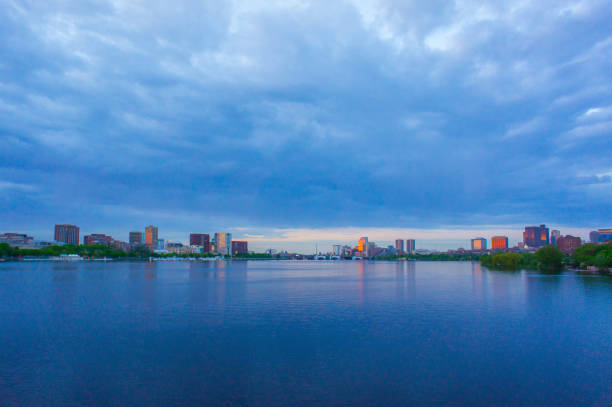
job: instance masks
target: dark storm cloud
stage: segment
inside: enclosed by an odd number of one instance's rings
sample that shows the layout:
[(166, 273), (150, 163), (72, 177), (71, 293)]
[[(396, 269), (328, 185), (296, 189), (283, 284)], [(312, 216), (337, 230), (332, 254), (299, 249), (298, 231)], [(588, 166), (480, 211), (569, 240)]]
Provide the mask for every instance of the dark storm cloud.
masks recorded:
[(511, 224), (547, 221), (574, 226), (610, 221), (611, 193), (612, 67), (612, 7), (606, 2), (450, 2), (382, 1), (309, 2), (119, 1), (5, 2), (0, 8), (0, 156), (0, 210), (6, 215), (0, 225), (35, 229), (60, 220), (121, 230), (152, 222), (176, 228), (236, 226), (289, 227), (368, 226), (422, 227), (459, 224)]

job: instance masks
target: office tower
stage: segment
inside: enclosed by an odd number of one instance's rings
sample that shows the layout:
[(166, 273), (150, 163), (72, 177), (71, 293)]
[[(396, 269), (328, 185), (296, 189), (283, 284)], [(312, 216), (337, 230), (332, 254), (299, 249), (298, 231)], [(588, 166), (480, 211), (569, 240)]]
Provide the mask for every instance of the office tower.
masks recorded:
[(143, 243), (143, 232), (134, 231), (133, 232), (129, 232), (129, 244), (134, 245), (142, 245)]
[(70, 244), (79, 245), (79, 234), (80, 230), (78, 226), (73, 225), (63, 224), (58, 224), (60, 225), (55, 225), (54, 238), (55, 241)]
[(231, 254), (231, 247), (232, 237), (231, 233), (221, 233), (217, 232), (214, 236), (214, 240), (215, 252), (217, 254), (223, 255), (227, 255)]
[(612, 228), (610, 229), (598, 229), (597, 234), (598, 232), (598, 242), (601, 243), (612, 242)]
[(415, 244), (415, 240), (413, 239), (407, 239), (406, 242), (406, 253), (409, 254), (414, 254), (416, 253)]
[(84, 236), (84, 244), (87, 245), (98, 245), (111, 246), (113, 242), (114, 239), (110, 236), (108, 236), (104, 234), (92, 234)]
[(368, 238), (366, 237), (361, 237), (358, 242), (358, 244), (357, 248), (359, 252), (361, 252), (362, 255), (366, 255), (367, 257), (368, 249)]
[(190, 236), (190, 246), (201, 246), (203, 250), (203, 252), (207, 253), (211, 251), (210, 242), (210, 238), (209, 234), (195, 233), (191, 233)]
[(232, 255), (240, 254), (244, 254), (248, 253), (248, 242), (246, 241), (231, 241), (232, 253)]
[(480, 238), (471, 239), (471, 250), (475, 251), (486, 250), (487, 248), (487, 242), (485, 238), (479, 237)]
[(150, 225), (145, 228), (145, 245), (151, 250), (156, 250), (158, 245), (158, 229), (156, 226)]
[(558, 248), (567, 254), (571, 254), (575, 250), (580, 247), (581, 247), (582, 243), (581, 239), (579, 237), (575, 237), (570, 235), (562, 236), (557, 237), (556, 242)]
[(530, 248), (538, 248), (549, 244), (549, 230), (543, 223), (539, 226), (526, 226), (523, 235), (523, 242), (525, 247)]
[(342, 254), (342, 246), (338, 244), (334, 244), (333, 246), (332, 244), (332, 254), (335, 256), (341, 256)]
[(599, 235), (598, 231), (591, 231), (589, 234), (589, 239), (590, 243), (595, 243), (595, 244), (599, 242)]
[(508, 237), (504, 236), (495, 236), (491, 238), (491, 248), (494, 249), (504, 249), (508, 248)]
[(158, 244), (157, 249), (160, 250), (164, 250), (165, 248), (165, 240), (163, 239), (158, 239)]
[(561, 236), (561, 234), (559, 230), (552, 230), (550, 236), (550, 244), (555, 245), (556, 245), (556, 239)]
[(403, 254), (404, 252), (404, 240), (402, 239), (396, 239), (395, 242), (395, 250), (398, 252), (396, 253)]

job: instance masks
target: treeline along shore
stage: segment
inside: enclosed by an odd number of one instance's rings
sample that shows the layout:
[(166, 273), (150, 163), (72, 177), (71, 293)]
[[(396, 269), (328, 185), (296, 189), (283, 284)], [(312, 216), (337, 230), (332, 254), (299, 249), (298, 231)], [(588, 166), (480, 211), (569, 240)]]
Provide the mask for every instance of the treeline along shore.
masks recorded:
[[(542, 247), (536, 252), (482, 254), (470, 253), (443, 253), (402, 255), (378, 257), (373, 257), (372, 260), (379, 260), (458, 261), (480, 261), (482, 265), (491, 269), (504, 270), (515, 270), (526, 269), (548, 271), (557, 271), (565, 269), (609, 272), (612, 267), (612, 242), (603, 244), (587, 244), (577, 249), (570, 255), (565, 254), (555, 246), (550, 245)], [(102, 245), (52, 245), (38, 249), (23, 249), (16, 247), (12, 247), (6, 243), (0, 243), (0, 258), (4, 260), (48, 259), (59, 258), (68, 255), (76, 255), (86, 259), (143, 260), (154, 258), (212, 258), (220, 256), (212, 253), (194, 253), (190, 254), (158, 253), (152, 252), (143, 246), (127, 252)], [(246, 253), (223, 257), (239, 260), (244, 259), (285, 259), (282, 255), (263, 253)]]

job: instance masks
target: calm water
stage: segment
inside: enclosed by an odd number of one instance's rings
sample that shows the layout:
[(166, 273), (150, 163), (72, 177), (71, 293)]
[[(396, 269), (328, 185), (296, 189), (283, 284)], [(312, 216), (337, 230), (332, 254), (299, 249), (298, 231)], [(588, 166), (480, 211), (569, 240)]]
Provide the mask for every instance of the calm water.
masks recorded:
[(542, 406), (612, 406), (612, 280), (608, 277), (488, 271), (476, 263), (294, 262), (254, 262), (168, 263), (0, 263), (0, 406), (207, 405), (388, 405)]

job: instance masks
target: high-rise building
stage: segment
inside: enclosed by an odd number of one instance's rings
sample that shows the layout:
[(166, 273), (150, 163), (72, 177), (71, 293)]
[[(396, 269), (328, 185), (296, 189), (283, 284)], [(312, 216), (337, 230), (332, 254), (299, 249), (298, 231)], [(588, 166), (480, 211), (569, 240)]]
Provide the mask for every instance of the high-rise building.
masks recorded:
[(491, 248), (494, 249), (504, 249), (508, 248), (508, 237), (504, 236), (495, 236), (491, 238)]
[(415, 242), (415, 240), (413, 239), (407, 239), (406, 242), (406, 253), (411, 254), (412, 254), (416, 253)]
[(165, 240), (163, 239), (158, 239), (158, 243), (157, 248), (159, 250), (164, 250), (165, 248)]
[(66, 224), (59, 224), (55, 225), (54, 236), (54, 240), (60, 242), (77, 245), (79, 244), (79, 236), (80, 230), (78, 226)]
[(561, 236), (561, 234), (559, 230), (551, 230), (550, 239), (550, 244), (555, 245), (556, 245), (556, 239)]
[(570, 255), (575, 250), (580, 247), (581, 247), (582, 243), (581, 239), (579, 237), (575, 237), (570, 235), (562, 236), (557, 237), (556, 242), (557, 247), (562, 251)]
[(404, 252), (404, 240), (402, 239), (396, 239), (395, 242), (395, 250), (398, 252), (396, 253), (403, 254)]
[(113, 242), (114, 239), (110, 236), (108, 236), (104, 234), (92, 234), (84, 236), (84, 244), (87, 245), (98, 245), (111, 246)]
[(156, 250), (158, 245), (158, 227), (151, 225), (150, 225), (145, 228), (145, 245), (151, 250)]
[(358, 242), (357, 249), (362, 255), (366, 255), (367, 257), (368, 249), (368, 238), (366, 237), (361, 237)]
[(480, 238), (471, 239), (471, 250), (475, 251), (486, 250), (487, 248), (487, 242), (485, 238), (479, 237)]
[(214, 236), (214, 241), (215, 253), (222, 255), (230, 255), (232, 246), (231, 241), (232, 243), (232, 237), (231, 233), (221, 233), (217, 232)]
[(132, 245), (142, 245), (143, 243), (143, 233), (138, 231), (131, 231), (133, 232), (129, 232), (129, 244)]
[(610, 229), (598, 229), (598, 242), (601, 243), (612, 242), (612, 228)]
[(332, 244), (332, 254), (335, 256), (341, 256), (342, 254), (342, 246), (338, 244), (334, 244), (333, 246)]
[(543, 223), (539, 226), (526, 226), (523, 235), (523, 242), (525, 247), (532, 248), (538, 248), (549, 244), (549, 230)]
[(244, 254), (248, 253), (248, 242), (246, 241), (233, 241), (232, 239), (231, 243), (232, 251), (232, 255), (240, 254)]
[(598, 231), (591, 231), (589, 234), (589, 239), (590, 243), (599, 243), (599, 235)]
[(190, 236), (190, 245), (193, 246), (201, 246), (203, 250), (203, 252), (207, 253), (211, 251), (210, 244), (210, 236), (209, 234), (197, 233), (191, 233)]

